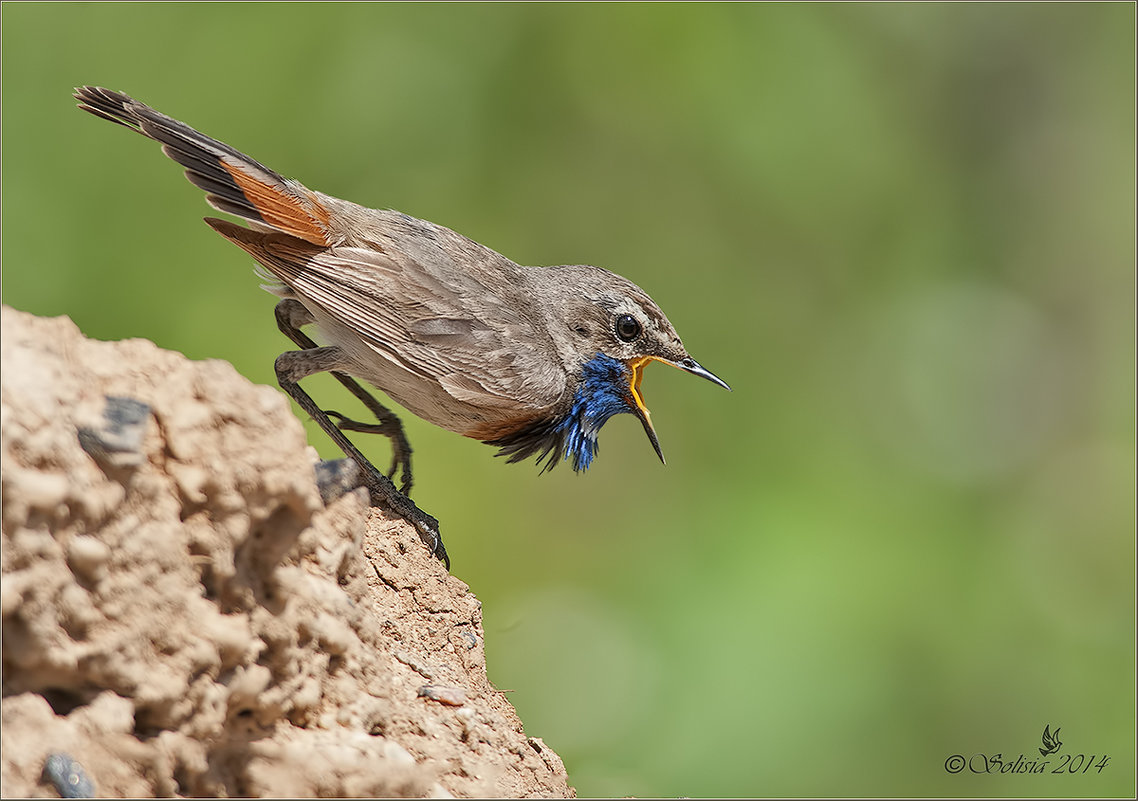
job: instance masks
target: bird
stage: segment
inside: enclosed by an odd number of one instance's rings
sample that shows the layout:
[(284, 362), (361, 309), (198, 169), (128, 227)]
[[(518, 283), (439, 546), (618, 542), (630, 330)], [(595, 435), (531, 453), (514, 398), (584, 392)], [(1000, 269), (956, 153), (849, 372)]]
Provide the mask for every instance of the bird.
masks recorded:
[(1047, 724), (1042, 735), (1042, 742), (1044, 747), (1039, 749), (1042, 756), (1047, 756), (1058, 751), (1062, 744), (1062, 742), (1058, 740), (1058, 736), (1061, 729), (1057, 728), (1053, 734), (1049, 730), (1049, 724)]
[[(597, 455), (599, 430), (613, 415), (636, 415), (661, 463), (665, 459), (640, 387), (645, 366), (655, 360), (730, 389), (729, 385), (690, 357), (672, 323), (644, 290), (620, 275), (594, 265), (524, 266), (446, 227), (393, 210), (373, 209), (315, 191), (268, 168), (243, 153), (123, 93), (96, 86), (75, 88), (78, 108), (155, 140), (215, 209), (240, 219), (245, 225), (209, 216), (204, 222), (256, 260), (264, 288), (280, 298), (275, 308), (277, 327), (300, 348), (277, 356), (275, 370), (279, 385), (358, 466), (372, 502), (409, 520), (432, 553), (450, 567), (437, 520), (411, 501), (411, 449), (399, 418), (355, 380), (362, 379), (419, 417), (439, 427), (493, 446), (511, 463), (533, 457), (543, 473), (566, 461), (578, 472), (586, 470)], [(330, 372), (377, 417), (366, 423), (318, 406), (298, 382), (318, 372)], [(392, 463), (386, 475), (372, 465), (343, 432), (381, 433), (392, 441)], [(312, 325), (326, 344), (320, 345), (301, 329)]]

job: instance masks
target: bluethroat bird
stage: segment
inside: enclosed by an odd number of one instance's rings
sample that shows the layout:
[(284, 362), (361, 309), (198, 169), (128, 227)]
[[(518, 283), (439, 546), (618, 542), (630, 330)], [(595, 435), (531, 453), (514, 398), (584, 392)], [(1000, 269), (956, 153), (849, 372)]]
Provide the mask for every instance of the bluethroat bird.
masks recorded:
[[(568, 459), (576, 471), (586, 470), (596, 455), (598, 431), (612, 415), (636, 414), (661, 462), (664, 458), (640, 390), (644, 367), (653, 360), (666, 363), (730, 389), (728, 385), (689, 356), (670, 321), (645, 292), (627, 279), (595, 266), (525, 267), (444, 227), (392, 210), (374, 210), (312, 190), (271, 170), (246, 155), (121, 93), (91, 86), (76, 89), (77, 107), (156, 140), (215, 209), (243, 219), (248, 227), (212, 217), (204, 220), (215, 230), (259, 262), (266, 289), (281, 298), (274, 311), (279, 329), (301, 349), (282, 353), (274, 365), (280, 386), (359, 466), (373, 502), (409, 519), (428, 548), (450, 567), (436, 521), (408, 499), (412, 481), (409, 444), (399, 419), (351, 377), (365, 380), (420, 417), (443, 428), (497, 447), (510, 463), (535, 457), (543, 472)], [(297, 382), (328, 370), (378, 419), (373, 424), (319, 408)], [(393, 459), (387, 475), (374, 468), (343, 432), (383, 433), (393, 441)], [(319, 346), (300, 329), (314, 323), (328, 344)], [(400, 489), (391, 481), (401, 471)]]

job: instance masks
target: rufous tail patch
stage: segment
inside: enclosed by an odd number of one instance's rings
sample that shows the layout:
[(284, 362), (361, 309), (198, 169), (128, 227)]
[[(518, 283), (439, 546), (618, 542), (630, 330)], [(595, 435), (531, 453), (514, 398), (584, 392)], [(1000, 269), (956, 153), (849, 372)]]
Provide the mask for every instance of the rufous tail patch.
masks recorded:
[(275, 185), (264, 182), (250, 175), (239, 168), (222, 160), (221, 165), (230, 175), (248, 200), (256, 209), (266, 223), (284, 232), (317, 245), (328, 245), (327, 233), (330, 213), (314, 198), (310, 197), (308, 205), (300, 198)]

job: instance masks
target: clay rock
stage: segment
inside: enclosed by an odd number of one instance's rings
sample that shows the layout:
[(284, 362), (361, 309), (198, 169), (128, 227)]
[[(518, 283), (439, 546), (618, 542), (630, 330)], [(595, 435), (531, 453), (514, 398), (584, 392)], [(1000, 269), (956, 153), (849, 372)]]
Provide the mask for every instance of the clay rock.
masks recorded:
[(572, 797), (559, 757), (538, 739), (526, 737), (514, 709), (486, 678), (480, 603), (428, 553), (410, 526), (367, 507), (363, 491), (347, 492), (324, 505), (314, 477), (317, 458), (281, 392), (249, 383), (224, 361), (193, 362), (144, 340), (88, 341), (68, 318), (42, 318), (2, 308), (2, 579), (3, 682), (1, 775), (3, 796), (227, 796)]

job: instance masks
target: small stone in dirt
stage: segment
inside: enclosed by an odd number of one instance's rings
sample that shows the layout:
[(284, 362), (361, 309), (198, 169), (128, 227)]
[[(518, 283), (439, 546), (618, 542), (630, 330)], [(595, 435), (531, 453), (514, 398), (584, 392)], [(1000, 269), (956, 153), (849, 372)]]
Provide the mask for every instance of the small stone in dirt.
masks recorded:
[(120, 468), (138, 466), (143, 460), (141, 448), (150, 411), (149, 404), (129, 398), (107, 396), (103, 424), (97, 428), (83, 427), (78, 428), (78, 438), (81, 446), (101, 465)]
[(326, 506), (338, 498), (363, 485), (358, 465), (353, 459), (343, 458), (343, 459), (319, 461), (314, 467), (317, 483), (322, 500)]
[(424, 697), (451, 706), (462, 706), (466, 704), (468, 699), (465, 691), (461, 688), (436, 685), (424, 685), (418, 689), (418, 697)]
[(93, 781), (88, 777), (80, 764), (66, 753), (52, 753), (46, 758), (43, 770), (43, 777), (51, 783), (62, 798), (91, 798), (95, 796), (95, 789)]

